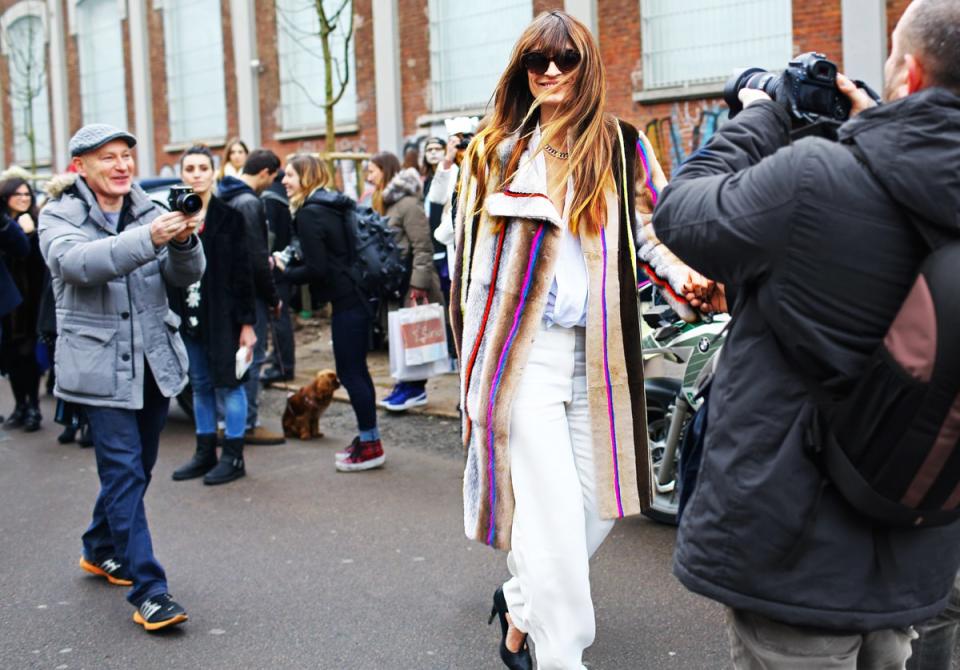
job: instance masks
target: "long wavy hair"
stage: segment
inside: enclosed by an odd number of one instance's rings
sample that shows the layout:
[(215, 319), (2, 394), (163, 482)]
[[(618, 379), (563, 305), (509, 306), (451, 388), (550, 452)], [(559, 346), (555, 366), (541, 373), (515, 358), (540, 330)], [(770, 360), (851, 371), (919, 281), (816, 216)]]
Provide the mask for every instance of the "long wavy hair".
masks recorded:
[[(570, 44), (582, 55), (578, 67), (562, 77), (570, 82), (567, 98), (555, 117), (541, 129), (540, 145), (534, 148), (534, 155), (542, 150), (546, 144), (561, 146), (569, 139), (569, 156), (563, 181), (573, 175), (574, 193), (570, 216), (570, 229), (575, 233), (585, 219), (596, 232), (606, 225), (605, 191), (613, 188), (612, 165), (616, 119), (606, 112), (606, 82), (605, 71), (596, 41), (586, 26), (565, 12), (557, 10), (539, 14), (525, 30), (514, 47), (508, 66), (502, 74), (493, 96), (493, 109), (468, 149), (467, 162), (477, 181), (477, 208), (482, 207), (488, 179), (493, 173), (499, 180), (501, 190), (509, 184), (540, 118), (540, 106), (549, 91), (535, 99), (530, 90), (527, 71), (522, 62), (523, 55), (529, 52), (561, 53)], [(498, 149), (503, 142), (517, 133), (520, 139), (514, 146), (501, 175)], [(560, 138), (565, 131), (569, 138)]]
[(329, 188), (334, 181), (325, 162), (312, 154), (296, 154), (287, 159), (287, 164), (298, 174), (300, 181), (300, 190), (290, 197), (290, 211), (295, 214), (307, 199), (319, 188)]
[(372, 197), (371, 205), (373, 209), (382, 215), (386, 208), (383, 201), (383, 192), (397, 173), (401, 172), (401, 164), (397, 156), (390, 152), (385, 151), (374, 155), (369, 160), (381, 170), (382, 176), (380, 183), (376, 185)]
[[(218, 181), (222, 180), (226, 173), (227, 166), (230, 161), (230, 154), (234, 147), (238, 145), (244, 149), (245, 152), (249, 157), (250, 151), (246, 143), (238, 137), (234, 137), (229, 139), (224, 148), (222, 159), (219, 170), (217, 171), (216, 180)], [(237, 171), (242, 170), (242, 166)]]

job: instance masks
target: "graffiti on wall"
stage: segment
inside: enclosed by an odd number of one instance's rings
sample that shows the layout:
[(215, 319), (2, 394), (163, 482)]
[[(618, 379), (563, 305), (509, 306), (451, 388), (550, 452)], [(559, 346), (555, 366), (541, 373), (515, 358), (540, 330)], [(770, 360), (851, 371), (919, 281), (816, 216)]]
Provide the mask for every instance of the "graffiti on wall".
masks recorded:
[(688, 157), (695, 152), (711, 137), (727, 118), (727, 108), (716, 103), (709, 104), (705, 101), (694, 103), (689, 102), (673, 104), (670, 115), (654, 119), (647, 124), (645, 132), (653, 145), (657, 156), (664, 162), (670, 161), (672, 175)]

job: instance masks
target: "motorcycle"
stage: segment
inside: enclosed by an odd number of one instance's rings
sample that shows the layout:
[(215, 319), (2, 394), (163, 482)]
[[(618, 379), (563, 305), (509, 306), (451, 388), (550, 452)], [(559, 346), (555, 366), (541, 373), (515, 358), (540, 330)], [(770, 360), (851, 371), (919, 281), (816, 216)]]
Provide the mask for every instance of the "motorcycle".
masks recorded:
[(653, 494), (651, 507), (643, 513), (654, 521), (677, 526), (679, 491), (677, 479), (680, 455), (679, 448), (690, 420), (703, 402), (699, 395), (714, 371), (730, 319), (729, 315), (719, 314), (692, 324), (684, 322), (668, 305), (647, 306), (642, 307), (644, 337), (642, 341), (647, 412), (648, 444), (653, 476)]

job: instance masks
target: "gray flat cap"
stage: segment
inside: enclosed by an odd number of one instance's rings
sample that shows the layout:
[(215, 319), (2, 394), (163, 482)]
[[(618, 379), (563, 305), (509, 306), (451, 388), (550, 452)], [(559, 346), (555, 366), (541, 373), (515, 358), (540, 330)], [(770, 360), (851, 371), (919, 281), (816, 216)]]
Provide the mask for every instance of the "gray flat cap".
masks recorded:
[(132, 134), (107, 124), (88, 124), (77, 131), (70, 140), (68, 146), (71, 157), (76, 157), (101, 147), (111, 141), (119, 139), (126, 141), (129, 147), (135, 146), (137, 141)]

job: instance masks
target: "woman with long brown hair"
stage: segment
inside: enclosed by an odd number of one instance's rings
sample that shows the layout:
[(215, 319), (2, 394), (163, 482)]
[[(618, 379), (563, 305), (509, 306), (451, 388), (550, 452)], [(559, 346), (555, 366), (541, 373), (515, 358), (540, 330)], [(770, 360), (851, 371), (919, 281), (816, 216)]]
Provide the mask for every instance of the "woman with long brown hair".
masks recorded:
[(643, 135), (605, 112), (606, 79), (598, 48), (587, 27), (560, 10), (540, 14), (522, 34), (494, 93), (492, 110), (470, 147), (461, 169), (451, 315), (461, 361), (461, 403), (467, 460), (464, 485), (466, 535), (509, 553), (507, 563), (512, 578), (495, 591), (491, 621), (498, 615), (502, 629), (501, 658), (511, 668), (533, 667), (525, 636), (533, 639), (539, 669), (582, 668), (582, 655), (596, 635), (587, 564), (618, 518), (638, 513), (649, 486), (645, 467), (638, 468), (634, 456), (647, 457), (640, 326), (637, 305), (635, 208), (648, 215), (664, 178)]
[(374, 306), (356, 283), (350, 270), (355, 251), (349, 220), (356, 205), (348, 196), (333, 189), (333, 179), (324, 161), (312, 155), (300, 154), (290, 158), (284, 168), (283, 182), (293, 215), (293, 226), (299, 252), (274, 254), (281, 281), (297, 284), (309, 283), (321, 289), (320, 299), (331, 303), (331, 333), (336, 372), (341, 384), (347, 391), (357, 422), (357, 434), (349, 445), (334, 456), (337, 471), (354, 472), (378, 468), (384, 464), (385, 456), (377, 423), (375, 390), (367, 364), (368, 344)]
[[(416, 168), (402, 168), (398, 158), (390, 152), (381, 152), (373, 156), (367, 163), (366, 180), (374, 186), (371, 205), (374, 210), (387, 217), (395, 233), (395, 238), (404, 255), (410, 271), (407, 291), (404, 297), (403, 306), (425, 303), (443, 303), (439, 277), (433, 262), (433, 241), (423, 204), (422, 181)], [(389, 411), (399, 412), (427, 404), (426, 383), (426, 379), (398, 382), (390, 394), (380, 404)]]
[(216, 180), (218, 183), (226, 176), (238, 176), (242, 171), (243, 166), (250, 152), (245, 142), (238, 137), (233, 137), (225, 145), (219, 170), (216, 173)]

